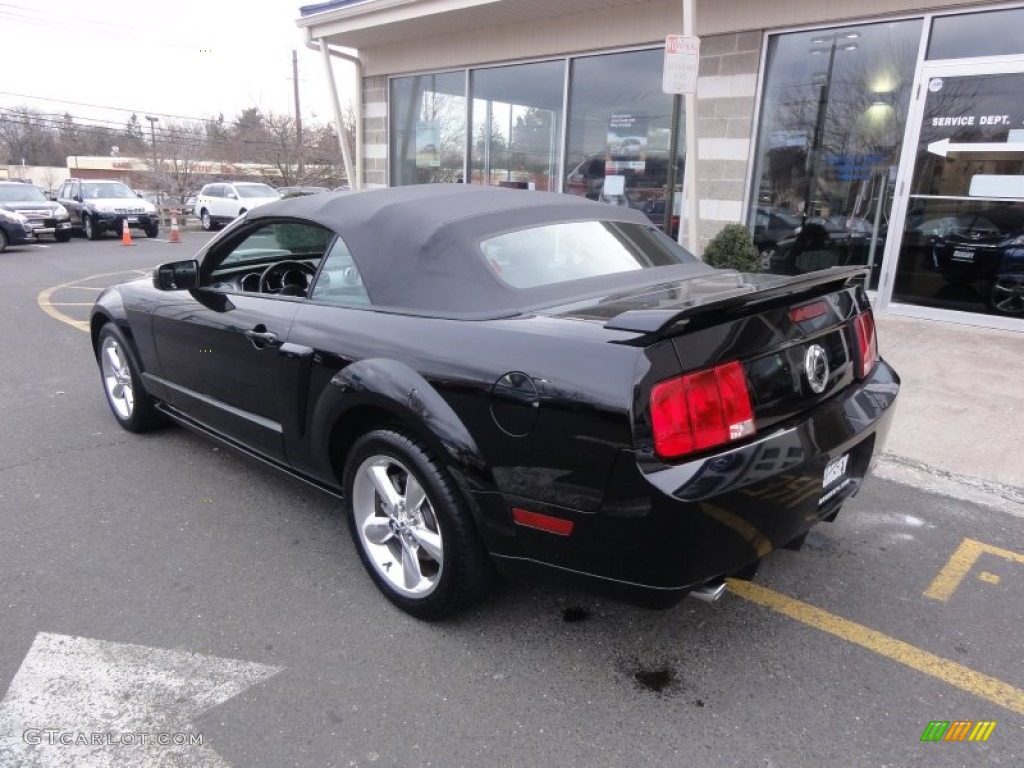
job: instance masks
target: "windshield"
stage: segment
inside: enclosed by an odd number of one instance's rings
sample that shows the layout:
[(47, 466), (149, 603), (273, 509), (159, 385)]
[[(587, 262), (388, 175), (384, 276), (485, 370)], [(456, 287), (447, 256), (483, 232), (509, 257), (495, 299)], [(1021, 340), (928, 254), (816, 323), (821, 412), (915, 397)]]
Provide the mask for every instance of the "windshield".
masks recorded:
[(252, 184), (250, 185), (237, 185), (236, 189), (240, 197), (247, 198), (280, 197), (279, 193), (270, 186), (263, 184)]
[(601, 221), (583, 221), (547, 225), (508, 233), (483, 240), (480, 246), (487, 262), (500, 279), (515, 288), (530, 288), (603, 275), (675, 264), (696, 262), (694, 257), (655, 228), (639, 224)]
[(83, 197), (88, 199), (103, 198), (135, 198), (136, 194), (125, 184), (118, 182), (113, 182), (109, 183), (89, 183), (83, 184)]
[(32, 201), (47, 202), (47, 198), (36, 188), (32, 186), (19, 184), (13, 184), (9, 185), (0, 185), (0, 201), (9, 202)]

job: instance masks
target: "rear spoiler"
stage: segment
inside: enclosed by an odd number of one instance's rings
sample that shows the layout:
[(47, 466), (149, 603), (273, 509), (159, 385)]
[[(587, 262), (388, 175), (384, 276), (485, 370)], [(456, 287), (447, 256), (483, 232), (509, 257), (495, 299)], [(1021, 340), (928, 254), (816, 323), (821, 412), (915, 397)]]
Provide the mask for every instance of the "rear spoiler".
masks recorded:
[(628, 310), (608, 320), (603, 326), (608, 329), (651, 334), (660, 334), (673, 325), (713, 312), (724, 312), (741, 307), (748, 307), (803, 293), (816, 288), (823, 292), (848, 287), (867, 277), (869, 273), (868, 267), (834, 267), (795, 276), (770, 276), (778, 279), (764, 284), (749, 280), (750, 276), (735, 272), (741, 280), (732, 288), (689, 298), (672, 306), (656, 309)]

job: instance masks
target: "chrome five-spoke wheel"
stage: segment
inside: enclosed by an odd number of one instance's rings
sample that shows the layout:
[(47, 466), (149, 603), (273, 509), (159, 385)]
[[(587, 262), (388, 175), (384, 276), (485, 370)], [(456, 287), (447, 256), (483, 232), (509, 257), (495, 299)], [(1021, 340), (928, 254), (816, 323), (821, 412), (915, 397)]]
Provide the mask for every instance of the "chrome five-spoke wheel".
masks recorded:
[(130, 368), (121, 345), (117, 339), (112, 336), (106, 336), (103, 341), (100, 352), (100, 362), (103, 379), (108, 399), (112, 408), (121, 420), (130, 420), (134, 412), (135, 404), (135, 396)]
[(462, 491), (444, 462), (419, 438), (396, 425), (366, 432), (355, 440), (348, 452), (342, 469), (347, 520), (362, 563), (385, 597), (407, 613), (425, 620), (438, 620), (457, 613), (483, 594), (491, 581), (491, 565)]
[(361, 545), (377, 574), (396, 592), (409, 598), (422, 598), (432, 593), (438, 585), (444, 566), (444, 544), (433, 505), (419, 479), (403, 464), (393, 457), (385, 455), (371, 455), (361, 463), (355, 473), (352, 486), (352, 510)]
[(122, 427), (133, 432), (143, 432), (156, 426), (161, 420), (154, 403), (143, 387), (139, 368), (124, 336), (114, 323), (107, 323), (99, 331), (96, 342), (97, 360), (106, 397), (113, 414)]

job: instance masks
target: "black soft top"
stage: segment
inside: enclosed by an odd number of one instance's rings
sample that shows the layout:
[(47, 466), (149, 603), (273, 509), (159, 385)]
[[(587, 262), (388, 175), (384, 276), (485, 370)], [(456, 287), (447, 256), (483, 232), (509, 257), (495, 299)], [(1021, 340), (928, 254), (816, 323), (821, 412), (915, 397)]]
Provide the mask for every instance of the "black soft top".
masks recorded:
[(499, 279), (483, 259), (478, 242), (496, 234), (559, 222), (598, 220), (652, 226), (648, 218), (637, 210), (600, 203), (569, 195), (462, 184), (433, 184), (325, 194), (293, 198), (261, 205), (248, 214), (249, 220), (297, 217), (314, 221), (343, 236), (375, 305), (447, 316), (499, 317), (515, 314), (525, 309), (650, 283), (655, 274), (670, 281), (708, 269), (700, 262), (613, 274), (527, 289), (513, 288)]

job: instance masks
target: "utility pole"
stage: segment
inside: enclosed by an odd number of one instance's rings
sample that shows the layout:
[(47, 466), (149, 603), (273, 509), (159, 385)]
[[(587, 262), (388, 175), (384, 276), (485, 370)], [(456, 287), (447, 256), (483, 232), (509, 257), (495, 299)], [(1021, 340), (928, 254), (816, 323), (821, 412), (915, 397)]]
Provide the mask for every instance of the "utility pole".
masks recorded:
[(293, 83), (294, 92), (296, 136), (298, 157), (297, 181), (301, 180), (304, 173), (303, 154), (303, 140), (299, 93), (299, 87), (297, 57), (297, 51), (293, 48), (292, 55)]
[(151, 138), (151, 145), (153, 157), (153, 178), (156, 179), (157, 171), (157, 158), (155, 140), (155, 123), (159, 121), (159, 117), (148, 115), (144, 115), (145, 119), (150, 122)]

